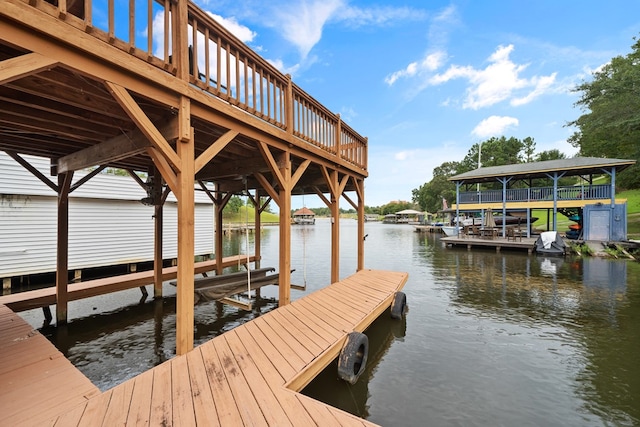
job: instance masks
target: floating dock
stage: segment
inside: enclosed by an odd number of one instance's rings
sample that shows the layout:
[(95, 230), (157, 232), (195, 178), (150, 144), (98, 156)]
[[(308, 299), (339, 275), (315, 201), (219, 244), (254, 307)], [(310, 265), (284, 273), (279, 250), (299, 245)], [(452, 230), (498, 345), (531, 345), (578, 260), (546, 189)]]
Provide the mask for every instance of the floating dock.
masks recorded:
[[(18, 375), (13, 365), (28, 355), (3, 344), (16, 339), (6, 335), (14, 322), (24, 322), (5, 307), (0, 306), (0, 367), (1, 401), (0, 408), (0, 425), (54, 425), (58, 426), (109, 425), (231, 425), (368, 426), (372, 423), (298, 393), (337, 357), (349, 333), (353, 331), (362, 332), (391, 305), (396, 292), (402, 289), (408, 278), (408, 273), (371, 270), (362, 270), (345, 279), (261, 316), (215, 338), (185, 354), (174, 358), (103, 393), (99, 393), (65, 358), (57, 357), (68, 364), (70, 373), (60, 382), (48, 369), (30, 370), (30, 376)], [(34, 336), (43, 343), (25, 351), (33, 357), (52, 353), (55, 349), (45, 338), (29, 327), (22, 326), (17, 342), (32, 340)], [(67, 386), (67, 378), (75, 378), (85, 387)], [(9, 383), (7, 378), (23, 379), (23, 384)], [(46, 393), (46, 399), (34, 399), (34, 393)]]
[(466, 246), (468, 250), (470, 250), (475, 247), (492, 248), (496, 250), (496, 252), (500, 252), (502, 248), (517, 250), (526, 250), (529, 254), (533, 253), (537, 238), (529, 238), (523, 237), (516, 240), (509, 240), (501, 237), (489, 238), (483, 238), (463, 235), (463, 236), (444, 237), (439, 240), (444, 243), (451, 246)]

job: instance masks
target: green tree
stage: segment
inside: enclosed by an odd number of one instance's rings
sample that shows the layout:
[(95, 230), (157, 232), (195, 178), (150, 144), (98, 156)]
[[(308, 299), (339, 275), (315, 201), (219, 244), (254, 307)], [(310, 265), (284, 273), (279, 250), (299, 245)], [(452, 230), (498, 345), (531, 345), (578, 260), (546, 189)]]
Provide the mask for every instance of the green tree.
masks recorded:
[[(574, 90), (582, 94), (576, 104), (584, 113), (577, 119), (568, 123), (567, 126), (575, 126), (578, 130), (570, 137), (569, 142), (580, 149), (580, 155), (615, 158), (629, 158), (640, 160), (640, 79), (640, 41), (634, 37), (635, 42), (632, 46), (632, 52), (624, 56), (615, 57), (599, 71), (594, 72), (591, 81), (581, 83)], [(640, 188), (640, 165), (637, 164), (621, 173), (616, 182), (623, 188)]]
[(524, 162), (529, 163), (534, 161), (535, 146), (536, 146), (534, 139), (530, 137), (527, 137), (522, 140), (523, 148), (522, 147), (523, 154), (523, 158)]
[(244, 201), (238, 196), (232, 196), (229, 200), (223, 211), (226, 213), (235, 214), (237, 214), (242, 206), (244, 206)]
[(421, 210), (435, 213), (442, 208), (442, 200), (446, 199), (449, 204), (452, 204), (455, 199), (455, 184), (449, 181), (448, 178), (457, 174), (461, 164), (457, 162), (446, 162), (433, 169), (433, 177), (431, 181), (422, 185), (418, 188), (412, 190), (412, 201), (418, 205)]

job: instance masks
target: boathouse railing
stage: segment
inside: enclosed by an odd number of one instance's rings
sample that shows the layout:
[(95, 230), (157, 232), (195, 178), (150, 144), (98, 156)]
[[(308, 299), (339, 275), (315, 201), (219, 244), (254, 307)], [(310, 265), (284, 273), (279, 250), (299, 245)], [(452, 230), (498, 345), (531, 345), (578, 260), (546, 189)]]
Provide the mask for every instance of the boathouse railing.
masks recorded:
[(189, 80), (191, 84), (303, 140), (362, 169), (367, 170), (367, 139), (342, 122), (339, 114), (333, 113), (291, 81), (292, 80), (242, 42), (209, 15), (191, 2), (187, 3), (187, 37), (182, 46), (178, 46), (178, 31), (181, 24), (179, 3), (186, 0), (48, 0), (22, 0), (28, 4), (37, 4), (40, 9), (110, 44), (175, 76), (180, 76), (179, 61), (173, 61), (173, 52), (189, 51)]
[[(556, 200), (606, 200), (611, 198), (611, 187), (608, 183), (604, 185), (591, 185), (558, 187), (556, 191)], [(554, 187), (534, 187), (532, 188), (522, 188), (506, 189), (506, 202), (521, 202), (550, 201), (554, 199)], [(460, 204), (497, 203), (503, 203), (503, 190), (481, 190), (483, 191), (464, 192), (460, 192), (459, 197)]]

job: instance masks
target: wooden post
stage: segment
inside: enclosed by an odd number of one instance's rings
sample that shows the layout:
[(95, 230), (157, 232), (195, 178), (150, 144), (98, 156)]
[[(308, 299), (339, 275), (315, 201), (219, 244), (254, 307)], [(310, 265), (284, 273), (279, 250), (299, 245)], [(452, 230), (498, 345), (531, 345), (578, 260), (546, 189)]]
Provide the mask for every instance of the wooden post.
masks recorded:
[(187, 0), (178, 0), (176, 4), (172, 9), (173, 27), (173, 43), (172, 47), (174, 64), (177, 68), (176, 76), (180, 79), (185, 80), (189, 80), (189, 66), (188, 43), (188, 4)]
[[(186, 140), (182, 139), (177, 142), (177, 153), (180, 159), (181, 168), (177, 175), (179, 191), (178, 200), (178, 257), (177, 280), (176, 331), (176, 355), (182, 355), (193, 349), (194, 327), (194, 271), (195, 243), (194, 211), (195, 193), (194, 187), (195, 181), (195, 147), (193, 133), (193, 129), (190, 129), (190, 138)], [(183, 97), (179, 111), (178, 120), (184, 122), (190, 120), (189, 100)]]
[[(158, 169), (154, 167), (152, 172), (153, 180), (153, 186), (152, 193), (154, 197), (154, 298), (161, 298), (163, 294), (162, 283), (163, 257), (163, 201), (162, 192), (162, 177)], [(156, 196), (159, 200), (155, 200)]]
[(289, 305), (290, 301), (290, 297), (291, 277), (290, 273), (291, 261), (291, 223), (290, 219), (291, 203), (291, 162), (289, 153), (287, 152), (281, 154), (279, 165), (279, 170), (283, 180), (279, 190), (280, 209), (279, 226), (279, 243), (280, 247), (279, 268), (279, 306)]
[(63, 325), (67, 323), (68, 317), (68, 269), (69, 221), (69, 212), (68, 199), (71, 183), (73, 176), (73, 172), (58, 174), (58, 187), (57, 250), (56, 283), (56, 319), (57, 325)]
[(357, 194), (358, 198), (358, 204), (357, 211), (358, 215), (357, 246), (357, 271), (364, 270), (364, 243), (365, 239), (364, 228), (365, 211), (364, 188), (364, 180), (354, 180)]
[(216, 202), (214, 203), (215, 213), (215, 246), (216, 272), (217, 275), (222, 274), (223, 243), (222, 245), (223, 231), (223, 213), (224, 205), (222, 202), (223, 199), (221, 194), (219, 192), (220, 187), (219, 184), (215, 184), (216, 188)]
[(290, 73), (286, 75), (287, 82), (285, 105), (286, 112), (285, 115), (285, 127), (288, 134), (293, 135), (294, 131), (294, 109), (293, 86), (291, 77)]
[[(331, 212), (331, 283), (339, 282), (339, 255), (340, 257), (339, 249), (340, 229), (339, 206), (339, 199), (340, 195), (336, 195), (333, 191), (331, 194), (331, 204), (330, 208)], [(331, 174), (332, 180), (337, 184), (337, 172), (333, 171)]]
[[(255, 264), (255, 268), (260, 268), (261, 247), (261, 214), (263, 210), (260, 199), (260, 193), (259, 189), (256, 189), (255, 194), (255, 202), (254, 206), (255, 212), (254, 223), (255, 227), (254, 234), (254, 252), (256, 259)], [(258, 287), (257, 291), (258, 293), (260, 289)]]

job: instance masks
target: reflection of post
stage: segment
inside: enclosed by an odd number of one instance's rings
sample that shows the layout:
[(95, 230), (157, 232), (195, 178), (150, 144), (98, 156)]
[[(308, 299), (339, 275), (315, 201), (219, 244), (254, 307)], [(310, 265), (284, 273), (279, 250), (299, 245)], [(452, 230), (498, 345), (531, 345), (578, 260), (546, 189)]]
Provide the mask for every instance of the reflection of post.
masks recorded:
[(153, 299), (154, 319), (154, 353), (157, 359), (155, 364), (158, 364), (164, 361), (163, 350), (162, 352), (163, 340), (163, 299), (159, 298)]

